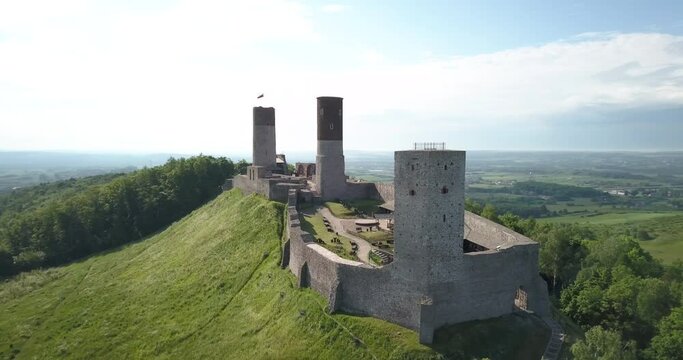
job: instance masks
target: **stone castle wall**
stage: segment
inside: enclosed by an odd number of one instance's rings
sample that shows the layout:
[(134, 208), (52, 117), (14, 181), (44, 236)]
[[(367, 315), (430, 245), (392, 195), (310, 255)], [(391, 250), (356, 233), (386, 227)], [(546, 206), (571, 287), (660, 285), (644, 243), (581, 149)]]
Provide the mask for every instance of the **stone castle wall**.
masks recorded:
[(384, 183), (374, 183), (376, 194), (375, 199), (381, 200), (385, 202), (394, 200), (394, 182), (386, 182)]
[(346, 186), (345, 193), (342, 199), (360, 199), (377, 198), (377, 191), (374, 183), (362, 182), (346, 182)]
[[(468, 226), (487, 235), (502, 237), (514, 237), (517, 243), (513, 246), (503, 246), (498, 249), (462, 254), (463, 259), (450, 280), (427, 286), (403, 276), (409, 269), (402, 269), (399, 261), (378, 268), (359, 262), (343, 259), (316, 243), (314, 237), (300, 228), (296, 190), (290, 190), (288, 198), (288, 247), (285, 251), (290, 261), (286, 264), (299, 280), (299, 286), (312, 288), (328, 300), (329, 312), (340, 311), (379, 318), (418, 331), (422, 342), (428, 343), (432, 341), (433, 331), (443, 325), (504, 315), (514, 311), (514, 297), (519, 288), (528, 293), (528, 309), (545, 316), (549, 310), (546, 283), (539, 277), (538, 262), (538, 244), (504, 227), (469, 212), (465, 213), (465, 236)], [(384, 185), (383, 193), (387, 193), (390, 185)], [(381, 192), (373, 187), (376, 194)]]
[(327, 299), (329, 311), (344, 311), (355, 314), (372, 316), (392, 322), (417, 330), (419, 326), (419, 317), (413, 305), (419, 303), (420, 295), (414, 291), (414, 287), (392, 278), (391, 264), (379, 269), (360, 262), (344, 259), (316, 243), (314, 237), (300, 228), (299, 215), (295, 206), (288, 206), (289, 256), (289, 268), (298, 279), (300, 287), (310, 287)]
[(305, 188), (305, 178), (282, 178), (278, 177), (268, 178), (259, 178), (251, 179), (246, 175), (237, 175), (232, 180), (232, 186), (240, 189), (246, 194), (259, 193), (270, 200), (282, 202), (287, 202), (289, 191), (291, 189), (301, 189)]

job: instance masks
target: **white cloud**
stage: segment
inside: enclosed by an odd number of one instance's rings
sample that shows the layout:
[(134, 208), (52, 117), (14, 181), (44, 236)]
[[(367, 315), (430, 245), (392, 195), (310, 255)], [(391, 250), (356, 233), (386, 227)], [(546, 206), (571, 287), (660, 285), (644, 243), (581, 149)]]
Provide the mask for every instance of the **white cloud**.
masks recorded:
[(470, 118), (493, 121), (527, 119), (561, 113), (598, 105), (615, 105), (630, 107), (683, 104), (683, 80), (680, 75), (683, 70), (683, 57), (675, 50), (683, 48), (683, 37), (660, 34), (616, 34), (605, 37), (591, 38), (582, 37), (579, 41), (560, 41), (536, 47), (521, 48), (481, 55), (434, 60), (416, 64), (387, 66), (381, 69), (356, 70), (326, 79), (326, 84), (336, 84), (340, 92), (351, 94), (362, 103), (362, 112), (371, 112), (379, 103), (383, 109), (403, 110), (424, 114), (439, 114), (456, 118)]
[(368, 64), (374, 64), (374, 65), (382, 63), (385, 59), (385, 58), (383, 54), (376, 50), (368, 50), (364, 52), (360, 55), (361, 62), (362, 61)]
[(353, 133), (350, 146), (354, 148), (391, 148), (403, 146), (417, 139), (447, 139), (470, 146), (495, 146), (485, 140), (468, 137), (468, 133), (484, 132), (494, 137), (516, 126), (551, 127), (553, 118), (592, 108), (608, 107), (626, 109), (683, 106), (683, 57), (679, 53), (683, 46), (683, 37), (663, 34), (598, 34), (584, 35), (576, 39), (474, 56), (455, 57), (404, 65), (370, 66), (337, 74), (328, 74), (319, 81), (318, 93), (347, 95), (345, 114), (349, 122), (346, 129)]
[(339, 4), (327, 4), (322, 7), (322, 11), (328, 13), (339, 13), (345, 11), (347, 8), (347, 6)]
[(265, 92), (264, 104), (277, 107), (279, 149), (315, 149), (315, 96), (336, 95), (345, 97), (346, 137), (349, 148), (395, 148), (411, 141), (449, 139), (468, 145), (468, 134), (512, 124), (553, 125), (546, 119), (599, 106), (634, 108), (683, 105), (683, 37), (664, 34), (584, 34), (573, 39), (479, 55), (435, 58), (408, 65), (387, 57), (371, 43), (353, 45), (368, 52), (347, 51), (344, 70), (320, 66), (310, 54), (325, 54), (324, 39), (317, 31), (311, 8), (286, 0), (264, 0), (244, 2), (185, 1), (155, 9), (132, 10), (121, 5), (70, 0), (50, 10), (51, 3), (0, 2), (0, 138), (0, 148), (16, 148), (218, 152), (250, 150), (251, 107), (257, 94)]

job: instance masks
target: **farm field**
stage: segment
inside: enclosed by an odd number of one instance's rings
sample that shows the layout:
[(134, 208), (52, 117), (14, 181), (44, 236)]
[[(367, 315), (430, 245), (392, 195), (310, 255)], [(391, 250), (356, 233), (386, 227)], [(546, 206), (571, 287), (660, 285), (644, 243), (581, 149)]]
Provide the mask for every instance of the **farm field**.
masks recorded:
[(683, 211), (676, 211), (660, 212), (654, 211), (650, 212), (646, 211), (630, 212), (624, 212), (616, 211), (612, 212), (603, 212), (583, 214), (571, 214), (562, 216), (537, 219), (541, 222), (570, 223), (578, 223), (602, 225), (608, 225), (631, 224), (649, 220), (683, 215)]

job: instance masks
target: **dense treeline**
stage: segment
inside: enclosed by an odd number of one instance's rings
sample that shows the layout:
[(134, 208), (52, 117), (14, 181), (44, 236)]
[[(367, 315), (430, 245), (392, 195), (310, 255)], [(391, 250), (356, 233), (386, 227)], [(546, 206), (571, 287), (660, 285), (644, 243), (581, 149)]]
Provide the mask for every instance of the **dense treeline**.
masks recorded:
[(526, 196), (510, 196), (506, 194), (485, 194), (484, 196), (480, 193), (478, 194), (470, 195), (473, 200), (478, 202), (487, 203), (494, 202), (500, 213), (507, 213), (509, 212), (520, 216), (526, 218), (530, 217), (535, 218), (539, 218), (557, 215), (548, 209), (545, 203), (549, 202), (538, 197)]
[(524, 217), (538, 218), (558, 215), (558, 212), (549, 210), (546, 205), (555, 204), (561, 201), (570, 201), (582, 198), (587, 198), (601, 204), (618, 204), (618, 199), (602, 191), (593, 188), (535, 181), (519, 181), (507, 187), (497, 188), (470, 187), (470, 196), (478, 201), (485, 202), (495, 202), (497, 208), (501, 209), (503, 213), (509, 212)]
[(219, 194), (221, 184), (235, 173), (235, 166), (229, 159), (206, 156), (199, 156), (187, 159), (171, 159), (164, 165), (140, 170), (126, 175), (116, 176), (110, 181), (101, 184), (96, 181), (77, 192), (66, 192), (49, 196), (37, 205), (30, 196), (20, 201), (9, 202), (0, 218), (0, 275), (7, 275), (43, 266), (54, 266), (99, 251), (142, 238), (168, 225)]
[(498, 215), (495, 208), (489, 204), (484, 206), (468, 199), (465, 204), (467, 209), (502, 224), (536, 240), (540, 243), (539, 263), (542, 274), (547, 280), (555, 302), (563, 313), (586, 330), (585, 339), (576, 343), (571, 349), (575, 359), (613, 358), (618, 359), (679, 359), (683, 351), (683, 263), (666, 266), (642, 249), (629, 228), (592, 227), (566, 224), (544, 224), (509, 213)]
[(600, 198), (606, 196), (604, 192), (588, 187), (584, 187), (534, 181), (526, 181), (524, 182), (518, 182), (513, 185), (511, 189), (513, 194), (526, 194), (546, 196), (552, 197), (559, 201), (570, 200), (577, 198)]
[(597, 199), (609, 197), (605, 192), (588, 187), (584, 187), (535, 181), (521, 181), (513, 184), (509, 187), (497, 188), (477, 188), (476, 192), (485, 193), (506, 193), (518, 195), (545, 196), (557, 201), (566, 201), (578, 198), (592, 198)]
[(94, 185), (102, 184), (124, 175), (124, 173), (112, 173), (110, 174), (98, 175), (81, 178), (74, 178), (48, 183), (44, 183), (37, 185), (18, 189), (8, 193), (0, 195), (0, 217), (6, 212), (18, 212), (32, 210), (50, 200), (70, 193), (74, 194)]

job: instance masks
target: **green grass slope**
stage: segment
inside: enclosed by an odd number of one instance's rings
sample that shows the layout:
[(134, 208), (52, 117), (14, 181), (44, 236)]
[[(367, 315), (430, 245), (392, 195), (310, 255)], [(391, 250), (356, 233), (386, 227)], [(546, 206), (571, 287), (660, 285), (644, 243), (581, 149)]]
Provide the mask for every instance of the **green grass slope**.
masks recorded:
[(678, 216), (654, 219), (647, 221), (639, 222), (632, 224), (632, 226), (645, 230), (654, 238), (650, 240), (640, 241), (640, 245), (655, 257), (669, 264), (679, 260), (683, 260), (683, 215)]
[[(340, 314), (328, 315), (324, 310), (326, 301), (313, 291), (296, 289), (293, 274), (279, 268), (280, 242), (283, 225), (283, 206), (255, 196), (244, 196), (234, 190), (221, 196), (160, 233), (145, 240), (62, 267), (23, 274), (0, 284), (0, 358), (39, 359), (64, 358), (84, 359), (103, 358), (219, 359), (280, 358), (343, 358), (356, 359), (393, 358), (486, 357), (512, 359), (541, 355), (547, 334), (534, 317), (515, 315), (488, 321), (496, 326), (486, 327), (486, 322), (476, 322), (442, 330), (437, 335), (438, 342), (432, 347), (420, 345), (415, 332), (377, 319)], [(476, 349), (472, 348), (467, 337), (469, 333), (477, 334)]]

